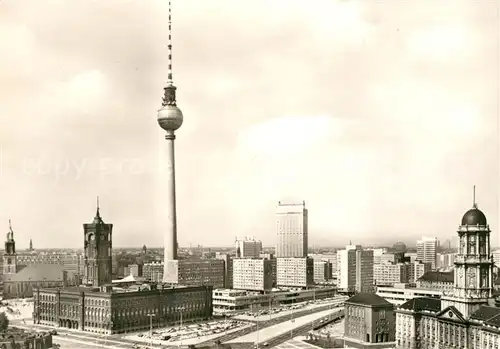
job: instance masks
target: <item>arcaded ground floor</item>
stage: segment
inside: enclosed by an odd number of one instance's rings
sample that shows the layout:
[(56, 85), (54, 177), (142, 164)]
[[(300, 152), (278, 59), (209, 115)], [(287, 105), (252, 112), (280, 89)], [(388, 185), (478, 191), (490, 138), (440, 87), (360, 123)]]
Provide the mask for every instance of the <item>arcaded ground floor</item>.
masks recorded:
[[(58, 328), (64, 328), (78, 330), (86, 332), (109, 335), (116, 334), (130, 333), (148, 330), (152, 327), (148, 317), (147, 322), (142, 319), (131, 320), (127, 322), (113, 323), (108, 324), (91, 322), (87, 323), (82, 326), (79, 321), (72, 319), (60, 319), (56, 322), (52, 321), (40, 321), (36, 324)], [(179, 321), (161, 322), (153, 321), (152, 325), (155, 328), (167, 327), (179, 324)], [(207, 317), (196, 317), (198, 318), (183, 319), (183, 323), (189, 323), (199, 321), (204, 321), (210, 319)]]

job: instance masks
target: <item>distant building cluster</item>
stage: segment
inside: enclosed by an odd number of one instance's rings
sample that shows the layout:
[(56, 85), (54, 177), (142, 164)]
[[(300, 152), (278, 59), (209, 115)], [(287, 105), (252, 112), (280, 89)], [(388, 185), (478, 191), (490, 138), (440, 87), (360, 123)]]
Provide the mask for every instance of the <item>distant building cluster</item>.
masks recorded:
[(18, 252), (16, 249), (16, 243), (11, 223), (9, 221), (9, 230), (6, 236), (4, 251), (1, 260), (1, 288), (3, 299), (16, 298), (24, 298), (33, 296), (33, 288), (38, 287), (61, 287), (75, 285), (80, 283), (83, 272), (83, 258), (81, 254), (61, 252), (46, 253), (34, 251), (31, 239), (29, 250)]

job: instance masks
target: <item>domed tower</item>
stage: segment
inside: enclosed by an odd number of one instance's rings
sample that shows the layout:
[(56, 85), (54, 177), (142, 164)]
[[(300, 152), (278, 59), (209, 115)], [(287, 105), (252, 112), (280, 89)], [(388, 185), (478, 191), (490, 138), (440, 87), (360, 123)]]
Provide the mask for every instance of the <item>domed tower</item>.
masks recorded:
[(482, 305), (487, 305), (490, 301), (492, 297), (493, 271), (493, 261), (491, 253), (490, 236), (490, 229), (485, 214), (478, 207), (475, 201), (475, 186), (473, 192), (473, 207), (463, 215), (462, 220), (457, 232), (459, 240), (458, 252), (455, 258), (454, 277), (454, 291), (452, 297), (443, 297), (442, 307), (453, 305), (467, 318)]
[(176, 210), (175, 171), (175, 153), (174, 149), (175, 131), (179, 129), (183, 122), (183, 114), (177, 105), (176, 96), (176, 88), (173, 83), (172, 62), (172, 43), (171, 39), (172, 33), (172, 26), (171, 3), (169, 0), (168, 31), (168, 74), (167, 85), (164, 89), (164, 95), (162, 103), (162, 107), (158, 112), (157, 120), (161, 128), (166, 131), (165, 138), (167, 142), (167, 181), (166, 185), (167, 189), (166, 195), (162, 197), (167, 200), (167, 225), (164, 238), (164, 274), (163, 281), (166, 283), (177, 281), (177, 233)]

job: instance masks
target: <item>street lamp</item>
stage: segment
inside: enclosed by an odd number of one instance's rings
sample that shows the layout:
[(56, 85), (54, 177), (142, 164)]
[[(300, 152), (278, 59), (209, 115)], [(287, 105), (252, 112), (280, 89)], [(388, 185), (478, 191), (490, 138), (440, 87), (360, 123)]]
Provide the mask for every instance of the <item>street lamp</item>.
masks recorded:
[[(180, 313), (180, 319), (179, 334), (182, 327), (183, 321), (183, 312), (185, 309), (186, 308), (182, 306), (178, 308), (178, 309)], [(180, 335), (179, 349), (182, 345), (182, 335)]]
[(225, 332), (225, 336), (227, 336), (227, 328), (228, 330), (227, 321), (227, 313), (224, 313), (224, 317), (225, 321), (224, 320)]
[(153, 341), (152, 332), (153, 327), (152, 322), (153, 317), (156, 316), (154, 313), (148, 313), (147, 316), (149, 316), (150, 320), (150, 334), (149, 332), (150, 338), (150, 346), (152, 349), (153, 345)]
[(291, 318), (290, 322), (291, 320), (290, 335), (290, 339), (293, 339), (293, 325), (294, 321), (293, 314), (293, 307), (294, 299), (292, 299), (292, 304), (290, 316)]

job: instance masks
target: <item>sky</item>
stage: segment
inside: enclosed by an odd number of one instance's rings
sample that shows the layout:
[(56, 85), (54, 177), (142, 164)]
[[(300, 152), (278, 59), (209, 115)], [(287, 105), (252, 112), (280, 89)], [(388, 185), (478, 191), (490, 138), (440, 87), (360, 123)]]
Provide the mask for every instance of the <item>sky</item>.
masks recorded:
[[(173, 66), (178, 104), (184, 114), (184, 124), (175, 134), (178, 227), (179, 245), (232, 246), (236, 237), (254, 236), (268, 246), (275, 244), (275, 210), (278, 201), (305, 201), (309, 211), (309, 245), (391, 244), (399, 240), (412, 244), (423, 235), (445, 240), (453, 238), (464, 212), (472, 207), (472, 188), (475, 184), (477, 202), (490, 221), (493, 245), (500, 243), (499, 210), (499, 4), (495, 1), (453, 1), (215, 0), (173, 0)], [(101, 1), (9, 0), (0, 2), (0, 229), (6, 231), (11, 217), (18, 248), (26, 248), (31, 237), (35, 248), (83, 246), (83, 224), (92, 221), (99, 195), (102, 218), (114, 226), (114, 246), (161, 246), (166, 215), (163, 209), (166, 177), (162, 169), (166, 144), (156, 119), (167, 76), (168, 1), (164, 0), (133, 1), (113, 0)]]

